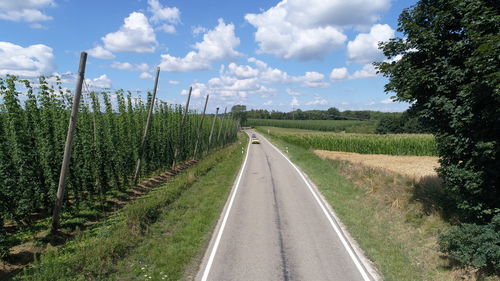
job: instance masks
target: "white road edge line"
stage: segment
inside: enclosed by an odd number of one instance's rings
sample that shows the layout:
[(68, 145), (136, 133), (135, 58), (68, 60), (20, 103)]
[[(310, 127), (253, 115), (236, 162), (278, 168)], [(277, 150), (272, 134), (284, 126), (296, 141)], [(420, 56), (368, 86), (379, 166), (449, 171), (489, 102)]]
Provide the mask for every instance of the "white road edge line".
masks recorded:
[(233, 202), (238, 190), (239, 186), (248, 158), (251, 142), (250, 136), (249, 135), (248, 145), (244, 162), (237, 179), (235, 185), (234, 190), (232, 194), (222, 222), (220, 227), (218, 231), (216, 239), (211, 251), (209, 258), (202, 277), (201, 281), (206, 281), (210, 272), (218, 247), (228, 218)]
[(324, 204), (320, 199), (312, 187), (309, 182), (303, 174), (292, 161), (268, 140), (265, 138), (263, 138), (280, 154), (285, 158), (298, 173), (306, 184), (316, 201), (320, 206), (324, 214), (327, 218), (337, 235), (340, 239), (344, 247), (353, 261), (356, 267), (362, 276), (365, 281), (371, 281), (366, 270), (359, 260), (358, 256), (354, 252), (350, 245), (345, 238), (341, 230), (333, 220), (327, 209)]

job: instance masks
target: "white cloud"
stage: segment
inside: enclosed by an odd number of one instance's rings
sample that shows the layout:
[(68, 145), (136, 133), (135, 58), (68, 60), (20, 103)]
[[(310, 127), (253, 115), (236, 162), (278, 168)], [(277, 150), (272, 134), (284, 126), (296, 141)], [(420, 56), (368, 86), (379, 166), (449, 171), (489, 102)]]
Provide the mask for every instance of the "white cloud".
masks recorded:
[(47, 15), (43, 13), (40, 9), (51, 6), (55, 6), (55, 2), (52, 0), (28, 0), (18, 1), (4, 0), (0, 2), (0, 19), (19, 22), (22, 21), (28, 22), (32, 22), (45, 21), (52, 20), (52, 17)]
[(348, 42), (347, 47), (347, 56), (349, 60), (361, 63), (368, 63), (381, 60), (385, 58), (382, 51), (378, 49), (378, 43), (383, 41), (387, 41), (395, 36), (395, 31), (389, 25), (385, 24), (374, 24), (371, 28), (369, 33), (364, 33), (358, 34), (354, 40)]
[(255, 77), (259, 74), (259, 70), (256, 69), (249, 66), (243, 65), (237, 65), (234, 63), (230, 63), (228, 66), (230, 73), (234, 74), (236, 77), (241, 78), (248, 78)]
[(305, 75), (297, 78), (294, 80), (301, 81), (302, 81), (304, 86), (312, 88), (325, 88), (329, 86), (328, 82), (327, 84), (324, 80), (325, 75), (317, 72), (306, 72)]
[(196, 43), (193, 47), (196, 51), (191, 51), (184, 57), (175, 57), (168, 54), (161, 55), (162, 60), (160, 66), (164, 71), (186, 72), (191, 71), (206, 70), (211, 68), (211, 64), (217, 61), (236, 57), (241, 54), (234, 49), (240, 44), (239, 38), (235, 36), (233, 24), (225, 24), (223, 19), (219, 19), (218, 24), (214, 29), (207, 32), (203, 37), (203, 41)]
[(209, 30), (208, 29), (202, 26), (198, 25), (197, 26), (193, 26), (191, 27), (192, 33), (195, 36), (199, 36), (197, 35), (205, 33)]
[(229, 71), (225, 72), (222, 66), (219, 77), (214, 77), (208, 81), (208, 89), (212, 92), (223, 98), (233, 97), (237, 97), (242, 98), (246, 97), (250, 94), (259, 94), (263, 97), (268, 97), (276, 93), (276, 89), (266, 87), (262, 85), (258, 77), (243, 78), (239, 78)]
[(331, 71), (330, 75), (330, 79), (333, 81), (337, 81), (344, 80), (348, 79), (349, 76), (347, 68), (343, 67), (341, 68), (335, 68)]
[(150, 20), (154, 23), (158, 23), (164, 21), (174, 24), (180, 23), (180, 12), (178, 8), (174, 7), (164, 7), (160, 4), (158, 0), (148, 0), (149, 5), (148, 9), (153, 15)]
[[(201, 83), (194, 83), (192, 86), (192, 90), (191, 94), (192, 98), (197, 98), (201, 97), (205, 94), (207, 87), (205, 84)], [(189, 92), (190, 91), (185, 89), (181, 91), (181, 95), (188, 95)]]
[(167, 82), (169, 83), (167, 84), (175, 85), (179, 84), (179, 81), (171, 80)]
[(87, 51), (90, 56), (101, 59), (114, 59), (115, 57), (111, 52), (105, 49), (101, 46), (95, 46), (97, 47), (87, 50)]
[(328, 101), (326, 99), (322, 98), (319, 96), (315, 96), (313, 100), (307, 102), (306, 105), (310, 106), (311, 105), (327, 105), (328, 103)]
[(171, 34), (175, 34), (176, 32), (176, 30), (175, 26), (168, 24), (164, 24), (160, 26), (159, 29), (160, 30), (166, 33)]
[(351, 77), (351, 79), (370, 78), (377, 76), (376, 70), (374, 66), (371, 64), (365, 64), (362, 69), (354, 72)]
[(293, 96), (290, 104), (292, 107), (296, 107), (300, 106), (300, 103), (299, 103), (297, 98), (294, 96)]
[(111, 79), (108, 78), (106, 74), (105, 74), (93, 79), (87, 79), (85, 80), (88, 86), (89, 85), (90, 87), (103, 88), (110, 88), (112, 87), (112, 83)]
[(331, 71), (330, 75), (330, 79), (333, 81), (354, 80), (359, 79), (377, 77), (377, 72), (375, 68), (371, 63), (367, 64), (363, 65), (362, 69), (358, 70), (351, 74), (349, 74), (347, 68), (344, 67), (340, 68), (335, 68)]
[(139, 76), (139, 78), (144, 79), (152, 79), (154, 78), (153, 75), (147, 72), (142, 72)]
[(294, 91), (288, 88), (286, 90), (287, 94), (294, 96), (298, 96), (302, 95), (302, 93)]
[(263, 105), (270, 105), (274, 102), (271, 100), (269, 100), (265, 102), (264, 101)]
[(381, 100), (380, 103), (383, 104), (392, 104), (393, 102), (393, 100), (391, 99), (384, 99), (386, 100)]
[(24, 47), (7, 42), (0, 42), (0, 75), (4, 75), (8, 74), (31, 77), (50, 74), (55, 70), (54, 57), (52, 48), (42, 44), (31, 45), (25, 48)]
[(109, 65), (113, 68), (122, 70), (135, 71), (139, 71), (144, 72), (148, 71), (150, 67), (145, 63), (136, 64), (132, 64), (128, 62), (120, 62), (116, 61)]
[(102, 38), (104, 44), (104, 48), (110, 51), (119, 52), (128, 52), (143, 53), (154, 52), (158, 44), (156, 40), (156, 36), (154, 31), (144, 13), (134, 12), (124, 19), (124, 23), (117, 32), (107, 34), (107, 35)]
[(286, 59), (308, 60), (321, 58), (327, 55), (336, 48), (342, 46), (347, 37), (336, 28), (331, 26), (309, 28), (305, 28), (298, 26), (287, 20), (287, 11), (284, 7), (287, 2), (281, 2), (278, 5), (261, 14), (246, 14), (245, 19), (256, 28), (255, 39), (259, 45), (259, 52), (264, 53), (272, 54), (278, 57)]
[(342, 0), (283, 0), (273, 7), (259, 14), (246, 14), (245, 19), (256, 28), (255, 40), (259, 45), (259, 52), (270, 54), (286, 59), (309, 60), (323, 58), (337, 48), (342, 47), (347, 38), (342, 32), (342, 28), (365, 26), (378, 20), (380, 14), (388, 9), (390, 5), (390, 0), (352, 0), (348, 1)]

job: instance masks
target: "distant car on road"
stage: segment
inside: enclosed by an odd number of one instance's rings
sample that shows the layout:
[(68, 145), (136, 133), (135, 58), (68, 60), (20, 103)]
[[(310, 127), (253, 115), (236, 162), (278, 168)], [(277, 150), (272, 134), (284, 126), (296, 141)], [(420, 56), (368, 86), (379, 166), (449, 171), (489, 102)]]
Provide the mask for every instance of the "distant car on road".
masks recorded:
[(251, 139), (252, 144), (260, 144), (260, 141), (255, 134), (252, 134)]

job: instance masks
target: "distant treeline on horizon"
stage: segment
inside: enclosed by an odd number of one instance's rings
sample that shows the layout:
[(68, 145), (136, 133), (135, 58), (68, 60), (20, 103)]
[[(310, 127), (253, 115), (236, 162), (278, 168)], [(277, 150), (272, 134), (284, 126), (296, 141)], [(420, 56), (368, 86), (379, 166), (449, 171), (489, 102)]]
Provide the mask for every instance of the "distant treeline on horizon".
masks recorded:
[(247, 119), (267, 119), (290, 120), (379, 120), (386, 116), (400, 117), (404, 112), (385, 112), (366, 110), (355, 111), (351, 110), (341, 111), (334, 107), (332, 107), (326, 110), (309, 110), (303, 111), (299, 109), (290, 112), (270, 111), (263, 109), (253, 109), (246, 112)]

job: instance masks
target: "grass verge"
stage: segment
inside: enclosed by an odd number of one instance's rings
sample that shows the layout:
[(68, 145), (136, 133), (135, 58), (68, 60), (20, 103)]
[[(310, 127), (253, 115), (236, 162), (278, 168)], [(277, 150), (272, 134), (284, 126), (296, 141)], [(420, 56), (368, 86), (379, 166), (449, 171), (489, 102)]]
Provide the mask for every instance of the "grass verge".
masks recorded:
[(197, 255), (201, 256), (202, 246), (207, 242), (226, 199), (243, 158), (240, 149), (247, 136), (240, 135), (240, 141), (208, 156), (195, 165), (144, 196), (129, 204), (115, 215), (93, 228), (81, 233), (78, 237), (61, 248), (50, 251), (31, 267), (18, 277), (19, 280), (80, 280), (145, 279), (154, 276), (156, 280), (176, 280), (183, 275), (185, 269)]
[(495, 277), (479, 277), (474, 270), (455, 268), (445, 256), (439, 252), (437, 244), (437, 235), (450, 227), (449, 221), (453, 219), (443, 205), (443, 198), (438, 181), (428, 179), (420, 182), (392, 173), (334, 160), (322, 159), (309, 150), (274, 138), (266, 134), (265, 130), (256, 128), (279, 148), (284, 151), (288, 147), (288, 157), (302, 169), (317, 186), (325, 198), (333, 208), (350, 233), (354, 237), (369, 259), (373, 262), (386, 281), (424, 280), (500, 280)]

